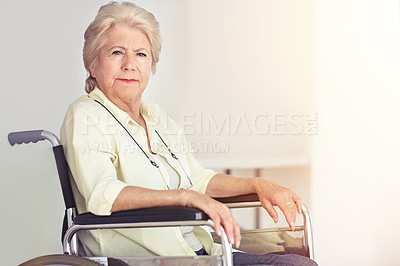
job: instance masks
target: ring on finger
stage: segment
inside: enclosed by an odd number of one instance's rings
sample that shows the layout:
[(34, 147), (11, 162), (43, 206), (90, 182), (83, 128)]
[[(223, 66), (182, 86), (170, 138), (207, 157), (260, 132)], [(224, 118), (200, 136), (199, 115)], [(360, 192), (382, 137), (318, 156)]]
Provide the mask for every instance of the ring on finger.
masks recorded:
[(290, 202), (286, 202), (286, 205), (289, 205), (293, 203), (292, 201), (288, 201)]

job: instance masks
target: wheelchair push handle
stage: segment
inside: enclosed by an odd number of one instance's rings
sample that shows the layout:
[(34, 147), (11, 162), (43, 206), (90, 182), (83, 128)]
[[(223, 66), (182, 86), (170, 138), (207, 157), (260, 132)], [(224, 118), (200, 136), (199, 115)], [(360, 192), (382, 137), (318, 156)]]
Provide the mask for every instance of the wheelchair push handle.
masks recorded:
[(53, 147), (60, 145), (60, 142), (58, 138), (52, 133), (48, 131), (42, 130), (32, 130), (28, 131), (24, 131), (12, 132), (8, 134), (8, 140), (11, 146), (13, 146), (16, 144), (20, 144), (24, 143), (28, 144), (31, 143), (35, 143), (39, 141), (46, 140), (50, 141), (52, 143)]
[(18, 144), (27, 143), (25, 144), (32, 143), (36, 143), (36, 142), (44, 140), (42, 136), (42, 134), (43, 130), (29, 130), (31, 131), (26, 131), (12, 132), (8, 134), (8, 140), (11, 146), (14, 146), (14, 144)]

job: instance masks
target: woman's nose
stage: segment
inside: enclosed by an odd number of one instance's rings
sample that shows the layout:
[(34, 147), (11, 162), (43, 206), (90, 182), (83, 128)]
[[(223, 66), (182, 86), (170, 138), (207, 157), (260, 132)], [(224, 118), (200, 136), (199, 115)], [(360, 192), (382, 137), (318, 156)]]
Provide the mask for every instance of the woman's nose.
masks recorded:
[(136, 69), (136, 64), (135, 59), (133, 55), (126, 54), (122, 65), (122, 70), (127, 71), (132, 71)]

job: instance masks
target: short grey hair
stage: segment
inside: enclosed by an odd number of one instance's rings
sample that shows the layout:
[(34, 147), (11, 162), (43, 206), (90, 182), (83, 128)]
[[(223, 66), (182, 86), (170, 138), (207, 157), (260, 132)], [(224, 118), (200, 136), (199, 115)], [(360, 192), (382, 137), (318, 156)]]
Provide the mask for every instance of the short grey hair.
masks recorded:
[(84, 65), (88, 75), (85, 85), (85, 90), (88, 94), (98, 85), (95, 78), (91, 76), (91, 71), (97, 63), (99, 51), (103, 46), (106, 41), (106, 35), (109, 30), (117, 25), (126, 25), (141, 30), (146, 35), (150, 42), (152, 58), (152, 73), (156, 73), (156, 65), (159, 60), (159, 56), (161, 51), (161, 39), (158, 21), (156, 19), (153, 14), (142, 8), (130, 2), (111, 2), (100, 8), (95, 18), (88, 27), (85, 32), (84, 37), (83, 57)]

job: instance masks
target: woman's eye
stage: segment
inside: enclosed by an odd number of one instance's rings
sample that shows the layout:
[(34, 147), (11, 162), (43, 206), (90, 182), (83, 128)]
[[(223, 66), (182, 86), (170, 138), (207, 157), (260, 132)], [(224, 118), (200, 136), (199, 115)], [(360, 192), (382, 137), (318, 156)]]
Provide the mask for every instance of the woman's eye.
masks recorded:
[(141, 57), (146, 57), (148, 56), (144, 53), (138, 53), (137, 55)]
[(113, 51), (112, 54), (115, 55), (120, 55), (123, 53), (120, 51)]

